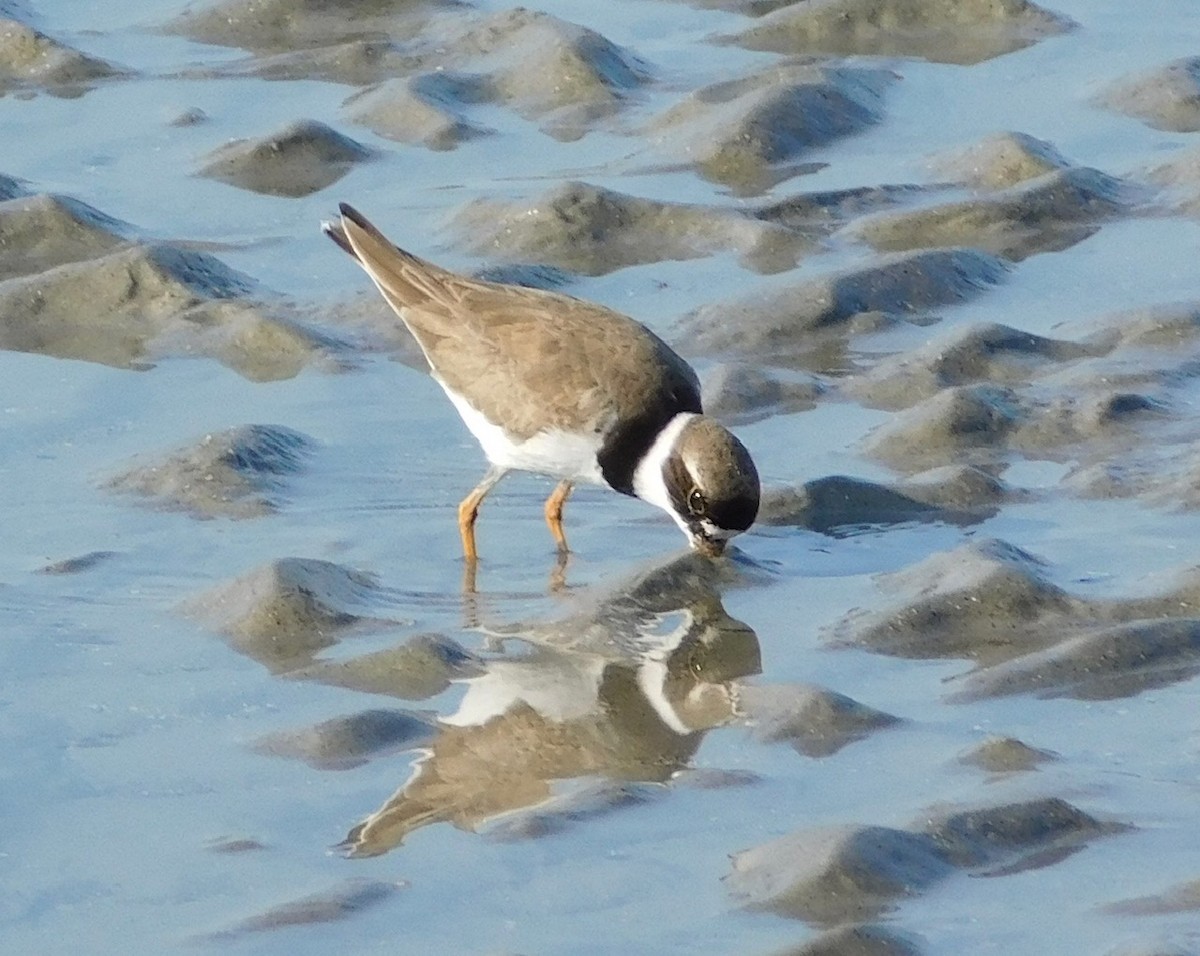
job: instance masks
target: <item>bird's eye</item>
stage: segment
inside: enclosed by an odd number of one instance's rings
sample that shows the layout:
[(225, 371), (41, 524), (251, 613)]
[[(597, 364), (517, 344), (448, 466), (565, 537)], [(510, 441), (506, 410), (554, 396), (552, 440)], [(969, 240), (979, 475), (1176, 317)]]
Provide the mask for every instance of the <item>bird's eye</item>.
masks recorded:
[(687, 504), (690, 514), (696, 517), (701, 517), (706, 513), (707, 507), (707, 503), (701, 491), (697, 488), (693, 488), (688, 495)]

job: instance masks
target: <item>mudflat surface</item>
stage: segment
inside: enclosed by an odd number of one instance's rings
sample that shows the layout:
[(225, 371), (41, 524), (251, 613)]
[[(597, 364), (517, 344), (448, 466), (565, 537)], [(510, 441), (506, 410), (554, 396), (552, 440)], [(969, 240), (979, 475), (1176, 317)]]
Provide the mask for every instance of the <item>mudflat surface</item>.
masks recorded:
[[(886, 956), (1200, 954), (1196, 696), (1200, 678), (1200, 140), (1200, 12), (1190, 0), (1143, 6), (1109, 0), (737, 0), (504, 3), (449, 0), (113, 0), (0, 0), (0, 715), (7, 744), (0, 940), (15, 953), (716, 953)], [(708, 407), (751, 448), (767, 485), (759, 522), (725, 561), (692, 557), (664, 514), (600, 489), (580, 489), (565, 511), (573, 555), (560, 567), (541, 519), (548, 480), (510, 476), (482, 508), (478, 573), (463, 574), (454, 508), (485, 470), (481, 453), (369, 281), (318, 229), (349, 201), (405, 246), (456, 270), (596, 300), (646, 322), (696, 364)]]

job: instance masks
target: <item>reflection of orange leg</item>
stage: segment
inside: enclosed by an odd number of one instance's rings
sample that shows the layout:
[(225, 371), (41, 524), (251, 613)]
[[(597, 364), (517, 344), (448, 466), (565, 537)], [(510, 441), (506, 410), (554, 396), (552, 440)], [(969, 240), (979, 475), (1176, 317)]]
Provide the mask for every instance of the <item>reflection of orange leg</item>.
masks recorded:
[(474, 528), (481, 502), (495, 485), (506, 473), (505, 469), (493, 466), (488, 471), (482, 480), (460, 504), (458, 510), (459, 527), (464, 555), (468, 563), (474, 564), (478, 558), (475, 542)]
[(570, 556), (568, 552), (564, 550), (560, 550), (557, 554), (555, 567), (551, 570), (549, 581), (549, 589), (550, 593), (559, 593), (567, 589), (566, 572)]
[(569, 550), (562, 526), (562, 513), (565, 502), (573, 490), (573, 483), (568, 480), (562, 480), (557, 486), (545, 502), (544, 511), (545, 519), (550, 531), (556, 542), (559, 552), (565, 553)]

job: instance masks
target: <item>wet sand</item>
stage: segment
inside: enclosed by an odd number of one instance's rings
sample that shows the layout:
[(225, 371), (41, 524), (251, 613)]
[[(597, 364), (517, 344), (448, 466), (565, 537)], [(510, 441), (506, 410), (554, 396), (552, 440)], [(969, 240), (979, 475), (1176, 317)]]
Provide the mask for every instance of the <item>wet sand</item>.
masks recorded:
[[(1200, 672), (1200, 424), (1199, 13), (1182, 0), (1148, 11), (1115, 2), (864, 0), (556, 3), (528, 9), (440, 0), (117, 2), (94, 10), (63, 0), (0, 0), (0, 524), (0, 616), (5, 634), (0, 697), (9, 749), (2, 937), (16, 952), (128, 951), (889, 954), (1199, 954), (1196, 683)], [(466, 272), (595, 299), (647, 322), (697, 365), (709, 410), (736, 428), (767, 480), (760, 521), (725, 561), (688, 556), (666, 518), (641, 503), (582, 488), (565, 512), (574, 555), (560, 567), (540, 515), (546, 480), (509, 477), (482, 509), (478, 574), (464, 577), (454, 507), (484, 472), (482, 456), (389, 309), (317, 227), (348, 200), (414, 251)]]

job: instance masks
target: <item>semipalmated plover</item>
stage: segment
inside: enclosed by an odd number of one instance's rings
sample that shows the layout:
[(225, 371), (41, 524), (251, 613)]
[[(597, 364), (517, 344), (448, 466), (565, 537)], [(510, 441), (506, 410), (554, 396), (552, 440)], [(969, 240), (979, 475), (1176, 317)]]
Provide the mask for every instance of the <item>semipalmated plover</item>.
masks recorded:
[(684, 531), (693, 548), (712, 557), (721, 554), (730, 538), (750, 527), (757, 514), (760, 495), (759, 477), (746, 447), (720, 424), (703, 415), (698, 380), (692, 368), (654, 333), (636, 321), (604, 307), (556, 293), (462, 277), (397, 248), (354, 208), (342, 203), (340, 221), (323, 223), (324, 231), (364, 269), (419, 343), (436, 379), (482, 447), (491, 466), (482, 480), (460, 504), (458, 514), (463, 550), (469, 563), (477, 560), (474, 527), (481, 500), (509, 470), (523, 470), (561, 479), (545, 503), (544, 516), (560, 551), (568, 549), (561, 522), (564, 503), (576, 482), (598, 483), (664, 508)]

